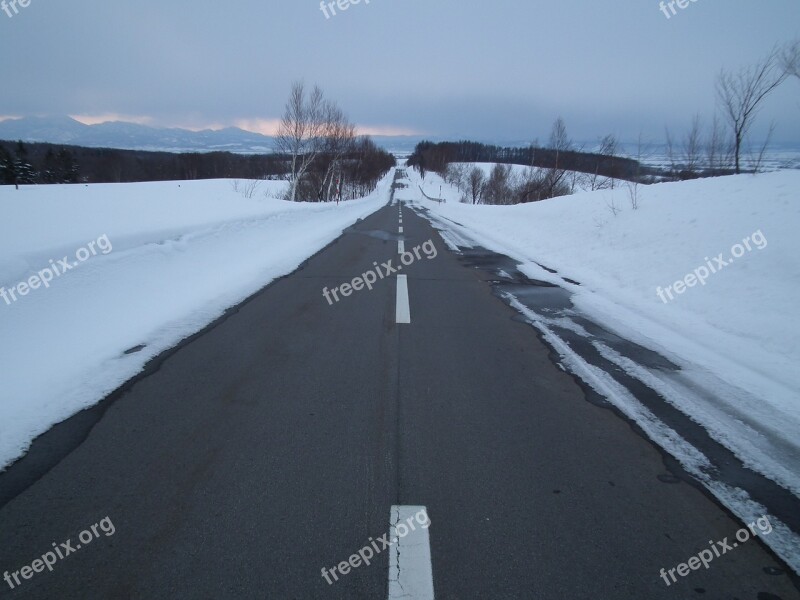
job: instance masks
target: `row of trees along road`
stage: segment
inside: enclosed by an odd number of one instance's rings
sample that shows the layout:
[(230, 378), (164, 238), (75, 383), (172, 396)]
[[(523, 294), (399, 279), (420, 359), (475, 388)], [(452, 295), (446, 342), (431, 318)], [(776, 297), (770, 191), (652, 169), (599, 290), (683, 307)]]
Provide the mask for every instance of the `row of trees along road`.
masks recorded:
[(380, 179), (395, 163), (394, 157), (376, 146), (370, 138), (357, 136), (355, 125), (350, 122), (336, 103), (326, 98), (320, 87), (314, 86), (309, 92), (303, 82), (295, 82), (292, 86), (276, 139), (276, 152), (287, 156), (287, 168), (290, 184), (286, 199), (293, 201), (330, 201), (335, 199), (356, 198), (367, 194), (374, 189)]
[(394, 157), (379, 147), (368, 137), (358, 136), (355, 127), (336, 103), (325, 98), (321, 89), (315, 85), (309, 92), (301, 81), (292, 85), (275, 144), (276, 154), (242, 156), (221, 152), (180, 154), (72, 147), (58, 147), (48, 144), (31, 144), (33, 151), (29, 157), (28, 147), (20, 141), (15, 145), (0, 141), (0, 184), (76, 183), (231, 177), (257, 179), (288, 177), (290, 183), (287, 200), (326, 201), (357, 198), (369, 194), (388, 170), (395, 165)]

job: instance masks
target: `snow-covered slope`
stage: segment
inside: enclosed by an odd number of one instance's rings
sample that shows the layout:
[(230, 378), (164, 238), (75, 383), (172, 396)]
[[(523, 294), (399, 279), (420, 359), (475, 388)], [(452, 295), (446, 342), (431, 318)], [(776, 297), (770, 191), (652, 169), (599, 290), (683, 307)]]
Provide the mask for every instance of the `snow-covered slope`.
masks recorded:
[[(428, 208), (468, 227), (486, 245), (509, 253), (521, 261), (532, 277), (542, 278), (547, 275), (533, 263), (541, 263), (582, 284), (574, 287), (578, 301), (614, 320), (619, 328), (642, 335), (664, 345), (676, 344), (681, 337), (695, 345), (698, 359), (712, 362), (712, 354), (742, 368), (730, 375), (764, 393), (775, 405), (800, 412), (800, 321), (797, 317), (800, 279), (800, 171), (784, 171), (756, 176), (746, 175), (639, 187), (639, 209), (632, 210), (628, 188), (582, 193), (532, 204), (512, 206), (473, 206), (451, 202), (442, 205), (425, 201)], [(708, 263), (718, 270), (678, 294), (673, 284), (704, 266), (710, 271)], [(435, 175), (429, 174), (426, 189), (438, 188)], [(417, 173), (409, 171), (414, 186), (419, 184)], [(715, 258), (720, 255), (727, 265), (721, 268)], [(672, 298), (663, 290), (672, 284)], [(698, 354), (704, 347), (710, 351), (705, 357)]]
[[(460, 192), (453, 186), (443, 186), (441, 179), (434, 173), (426, 177), (425, 182), (419, 181), (426, 195), (433, 198), (443, 198), (450, 202), (459, 202), (464, 196), (468, 196), (468, 175), (471, 170), (476, 167), (482, 171), (486, 180), (488, 180), (497, 163), (452, 163), (453, 167), (464, 174), (463, 186)], [(575, 171), (567, 171), (564, 177), (564, 183), (570, 186), (573, 192), (587, 191), (604, 188), (611, 187), (611, 180), (602, 176), (595, 176)], [(547, 169), (513, 164), (503, 165), (509, 168), (512, 182), (517, 184), (542, 174)], [(614, 185), (620, 185), (619, 181)]]
[[(719, 438), (733, 439), (728, 443), (746, 463), (800, 492), (800, 477), (785, 457), (800, 453), (800, 320), (797, 316), (800, 283), (800, 171), (783, 171), (755, 176), (748, 175), (638, 187), (638, 209), (632, 209), (629, 188), (584, 193), (518, 206), (476, 206), (419, 200), (454, 232), (515, 258), (529, 277), (559, 284), (571, 292), (575, 307), (626, 338), (663, 353), (699, 380), (725, 382), (720, 405), (704, 407), (708, 414), (727, 413), (727, 422), (703, 417), (692, 399), (675, 399), (685, 412), (701, 422)], [(745, 434), (752, 440), (766, 435), (788, 450), (772, 466), (740, 449), (735, 440)], [(409, 170), (410, 196), (420, 183), (418, 174)], [(429, 173), (426, 188), (438, 187), (442, 182)], [(559, 272), (555, 276), (541, 265)], [(563, 278), (579, 281), (576, 286)]]
[[(9, 299), (0, 301), (0, 470), (22, 454), (32, 439), (56, 423), (93, 404), (141, 370), (146, 361), (196, 331), (274, 279), (288, 273), (358, 220), (387, 203), (393, 172), (389, 173), (369, 198), (335, 205), (291, 203), (275, 199), (283, 189), (284, 182), (263, 182), (257, 198), (247, 199), (233, 190), (230, 180), (75, 186), (0, 187), (0, 284)], [(63, 258), (80, 265), (59, 275)], [(34, 277), (35, 290), (18, 287)], [(127, 355), (124, 351), (143, 345), (143, 350)], [(37, 275), (48, 268), (52, 275)], [(50, 277), (46, 288), (41, 282)]]

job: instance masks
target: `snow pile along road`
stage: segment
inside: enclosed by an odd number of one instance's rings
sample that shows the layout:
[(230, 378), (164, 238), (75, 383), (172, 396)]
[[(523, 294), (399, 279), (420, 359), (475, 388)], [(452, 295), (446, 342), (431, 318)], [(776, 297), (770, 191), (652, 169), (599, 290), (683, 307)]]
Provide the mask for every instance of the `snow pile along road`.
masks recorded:
[[(275, 199), (284, 190), (285, 182), (263, 182), (256, 199), (247, 199), (235, 192), (229, 180), (73, 186), (0, 187), (0, 287), (5, 288), (8, 301), (0, 297), (0, 375), (3, 383), (0, 395), (0, 470), (24, 453), (32, 439), (55, 424), (98, 401), (141, 370), (147, 361), (207, 324), (278, 277), (288, 274), (358, 219), (367, 216), (388, 202), (392, 170), (369, 198), (339, 204), (287, 202)], [(47, 269), (56, 274), (44, 285)], [(142, 350), (128, 355), (124, 351), (141, 346)]]
[[(465, 226), (480, 243), (518, 259), (531, 278), (548, 279), (548, 274), (537, 262), (583, 284), (571, 287), (577, 305), (609, 321), (624, 334), (673, 349), (674, 353), (714, 368), (729, 367), (724, 372), (787, 412), (800, 413), (800, 319), (796, 319), (800, 286), (800, 171), (784, 171), (756, 176), (746, 175), (639, 187), (639, 209), (632, 211), (627, 188), (582, 193), (531, 204), (511, 206), (471, 206), (450, 201), (444, 204), (423, 201), (431, 211)], [(703, 284), (685, 278), (702, 267), (710, 271)], [(420, 184), (418, 174), (409, 169), (413, 189)], [(430, 181), (424, 189), (438, 188), (438, 182)], [(684, 280), (679, 293), (674, 282)], [(612, 204), (620, 211), (615, 217), (611, 210)], [(558, 276), (558, 285), (568, 285)]]
[[(449, 231), (464, 234), (490, 249), (507, 254), (521, 263), (521, 270), (531, 278), (553, 282), (571, 291), (576, 308), (623, 336), (659, 352), (699, 376), (707, 374), (732, 386), (723, 408), (731, 415), (729, 435), (742, 414), (761, 434), (775, 437), (796, 449), (800, 420), (800, 324), (797, 314), (800, 286), (800, 171), (784, 171), (756, 176), (747, 175), (638, 187), (639, 207), (633, 211), (628, 188), (582, 193), (531, 204), (511, 206), (471, 206), (450, 201), (444, 204), (419, 200)], [(443, 196), (452, 198), (456, 194), (433, 173), (426, 176), (425, 190), (444, 188)], [(419, 199), (419, 175), (409, 168), (410, 189)], [(726, 429), (717, 423), (707, 422), (708, 429)], [(582, 285), (574, 285), (563, 278), (575, 280)], [(558, 271), (550, 274), (541, 265)]]

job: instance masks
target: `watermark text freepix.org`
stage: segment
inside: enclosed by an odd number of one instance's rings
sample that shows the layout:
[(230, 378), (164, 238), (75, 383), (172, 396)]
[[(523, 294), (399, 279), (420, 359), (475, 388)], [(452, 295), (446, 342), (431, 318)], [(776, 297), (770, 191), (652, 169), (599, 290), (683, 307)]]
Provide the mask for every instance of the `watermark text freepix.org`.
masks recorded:
[(32, 0), (0, 0), (0, 7), (6, 14), (9, 18), (13, 18), (15, 15), (19, 14), (19, 8), (27, 8), (30, 4)]
[[(388, 533), (377, 539), (369, 538), (370, 544), (365, 546), (355, 554), (351, 555), (347, 561), (343, 561), (329, 570), (325, 568), (321, 568), (322, 576), (330, 586), (339, 579), (339, 575), (344, 575), (364, 564), (369, 566), (372, 559), (386, 549), (390, 548), (401, 539), (406, 537), (412, 531), (416, 531), (416, 524), (427, 530), (431, 524), (427, 511), (423, 508), (404, 522), (392, 525), (396, 536), (390, 540)], [(338, 568), (339, 574), (335, 573)]]
[(71, 262), (67, 256), (57, 260), (50, 259), (50, 266), (41, 270), (36, 274), (8, 289), (0, 287), (0, 297), (4, 300), (6, 305), (10, 305), (21, 297), (28, 295), (31, 291), (42, 287), (48, 288), (55, 277), (59, 277), (100, 252), (105, 255), (113, 251), (113, 245), (105, 233), (95, 241), (91, 241), (84, 247), (79, 248), (75, 253), (76, 262)]
[(691, 3), (695, 3), (699, 0), (670, 0), (666, 2), (662, 0), (659, 5), (660, 10), (663, 12), (667, 19), (669, 19), (677, 14), (676, 5), (682, 10), (686, 9)]
[(681, 279), (663, 289), (659, 286), (655, 292), (665, 304), (674, 299), (673, 291), (678, 295), (682, 294), (689, 288), (696, 286), (698, 282), (704, 286), (708, 278), (731, 264), (735, 259), (740, 258), (748, 251), (752, 251), (754, 246), (759, 250), (766, 248), (768, 244), (767, 240), (762, 232), (759, 230), (745, 238), (741, 243), (735, 244), (730, 251), (730, 257), (726, 260), (723, 253), (718, 254), (712, 261), (705, 257), (706, 263), (698, 267)]
[[(320, 9), (324, 14), (326, 19), (329, 19), (337, 14), (336, 8), (343, 12), (349, 9), (351, 5), (357, 5), (361, 3), (361, 0), (337, 0), (331, 1), (325, 0), (321, 0), (320, 5)], [(366, 5), (370, 4), (370, 0), (363, 0)]]
[(701, 551), (686, 561), (669, 570), (661, 569), (660, 575), (668, 587), (677, 581), (675, 573), (682, 577), (689, 575), (691, 571), (698, 570), (702, 566), (707, 570), (714, 558), (718, 558), (749, 540), (757, 535), (756, 527), (762, 535), (767, 535), (772, 532), (773, 528), (767, 516), (763, 516), (743, 528), (738, 530), (735, 535), (737, 542), (729, 543), (727, 536), (720, 542), (709, 541), (710, 548)]
[(326, 287), (323, 288), (323, 295), (330, 305), (340, 300), (338, 293), (347, 298), (355, 291), (360, 291), (366, 288), (371, 291), (374, 284), (383, 279), (402, 270), (404, 266), (409, 266), (422, 258), (421, 252), (430, 260), (436, 258), (438, 252), (432, 240), (428, 240), (424, 243), (415, 247), (410, 251), (404, 252), (400, 257), (401, 265), (394, 267), (391, 259), (379, 265), (377, 261), (373, 263), (376, 268), (363, 273), (360, 277), (356, 277), (349, 283), (345, 283), (331, 290)]
[(44, 553), (40, 558), (33, 560), (31, 564), (27, 565), (16, 571), (11, 572), (5, 571), (3, 577), (6, 583), (13, 589), (22, 584), (24, 580), (30, 580), (35, 573), (41, 573), (46, 569), (52, 572), (54, 567), (59, 560), (64, 560), (70, 555), (100, 538), (100, 531), (107, 537), (113, 536), (116, 530), (109, 516), (83, 531), (78, 536), (79, 543), (74, 544), (71, 539), (59, 544), (52, 542), (53, 550)]

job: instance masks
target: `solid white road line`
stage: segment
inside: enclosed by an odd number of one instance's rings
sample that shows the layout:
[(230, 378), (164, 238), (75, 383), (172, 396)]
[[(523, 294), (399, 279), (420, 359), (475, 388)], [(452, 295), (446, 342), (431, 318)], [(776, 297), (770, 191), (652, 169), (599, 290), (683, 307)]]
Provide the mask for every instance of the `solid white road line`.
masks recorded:
[(405, 252), (404, 245), (404, 241), (402, 240), (398, 240), (398, 254), (402, 254)]
[(397, 275), (397, 281), (396, 304), (396, 324), (411, 324), (409, 297), (407, 279), (407, 275)]
[[(425, 506), (391, 506), (391, 540), (397, 539), (396, 545), (390, 551), (389, 585), (388, 594), (389, 600), (404, 598), (414, 600), (434, 600), (434, 596), (429, 531), (430, 521)], [(424, 518), (419, 516), (424, 514)], [(423, 528), (424, 523), (427, 527)]]

